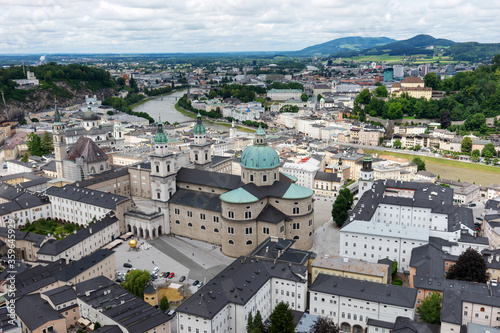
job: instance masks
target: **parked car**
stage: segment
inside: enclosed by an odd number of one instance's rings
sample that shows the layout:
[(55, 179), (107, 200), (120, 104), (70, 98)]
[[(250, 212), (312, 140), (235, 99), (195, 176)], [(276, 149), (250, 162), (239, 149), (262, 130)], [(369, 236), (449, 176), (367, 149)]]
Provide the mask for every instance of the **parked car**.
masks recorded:
[(122, 277), (118, 277), (118, 279), (117, 277), (115, 281), (118, 283), (121, 283), (125, 281), (126, 280)]
[(153, 281), (157, 279), (159, 277), (157, 275), (153, 274), (151, 274), (151, 280), (153, 280)]
[(171, 272), (168, 277), (170, 279), (174, 277), (175, 276), (174, 272)]
[(471, 203), (470, 202), (469, 207), (476, 207), (476, 204), (475, 203)]
[(170, 272), (166, 272), (163, 274), (163, 278), (168, 278), (168, 277), (170, 274)]
[(193, 283), (193, 286), (197, 286), (200, 282), (197, 280), (196, 279)]
[(168, 314), (166, 315), (173, 316), (177, 313), (176, 312), (175, 310), (169, 310), (167, 313)]
[(133, 267), (132, 264), (128, 263), (124, 263), (123, 266), (124, 267), (128, 268), (132, 268)]
[(197, 286), (199, 288), (200, 288), (205, 284), (203, 282), (199, 282)]
[(479, 217), (476, 217), (476, 220), (483, 221), (483, 218)]
[(181, 276), (179, 280), (179, 282), (182, 282), (186, 280), (186, 277), (185, 276)]
[(151, 272), (158, 273), (160, 269), (157, 267), (156, 267), (152, 270), (153, 271)]

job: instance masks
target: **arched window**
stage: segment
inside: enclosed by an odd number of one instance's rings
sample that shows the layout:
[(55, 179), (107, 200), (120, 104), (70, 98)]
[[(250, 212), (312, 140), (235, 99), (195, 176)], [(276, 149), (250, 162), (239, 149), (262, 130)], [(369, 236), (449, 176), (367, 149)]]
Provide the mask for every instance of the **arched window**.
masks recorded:
[(357, 316), (355, 313), (353, 316), (353, 320), (357, 320)]
[(208, 160), (208, 154), (205, 154), (205, 160)]
[(230, 211), (228, 211), (228, 217), (230, 218), (234, 218), (234, 212)]
[(100, 171), (103, 171), (104, 170), (104, 166), (102, 164), (100, 167)]
[(156, 165), (156, 172), (159, 173), (159, 167), (160, 166)]
[(233, 240), (229, 240), (228, 243), (232, 245), (234, 244), (234, 241)]
[(203, 224), (201, 227), (202, 230), (206, 230), (206, 228)]
[(360, 319), (358, 320), (363, 321), (363, 315), (360, 315)]
[(180, 224), (180, 221), (178, 220), (175, 221), (176, 224)]
[(301, 238), (297, 235), (296, 235), (292, 238), (295, 240), (299, 240)]
[(246, 243), (246, 245), (252, 245), (253, 242), (250, 240), (249, 239)]
[(214, 233), (219, 233), (219, 230), (216, 228), (214, 228)]
[(170, 164), (167, 164), (167, 172), (170, 172)]
[(192, 223), (188, 223), (188, 226), (191, 227), (193, 226)]
[(250, 175), (250, 181), (254, 181), (254, 176), (252, 175)]
[(251, 212), (245, 212), (245, 219), (250, 219), (252, 216)]
[(198, 161), (198, 154), (195, 154), (195, 161)]
[(299, 207), (294, 207), (293, 210), (293, 214), (299, 214), (299, 210), (300, 212)]

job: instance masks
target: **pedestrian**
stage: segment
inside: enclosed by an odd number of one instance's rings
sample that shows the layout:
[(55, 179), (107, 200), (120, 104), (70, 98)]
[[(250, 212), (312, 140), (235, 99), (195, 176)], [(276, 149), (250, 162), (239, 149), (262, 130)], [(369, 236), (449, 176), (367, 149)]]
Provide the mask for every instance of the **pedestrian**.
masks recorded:
[(153, 260), (152, 262), (154, 264), (155, 264)]

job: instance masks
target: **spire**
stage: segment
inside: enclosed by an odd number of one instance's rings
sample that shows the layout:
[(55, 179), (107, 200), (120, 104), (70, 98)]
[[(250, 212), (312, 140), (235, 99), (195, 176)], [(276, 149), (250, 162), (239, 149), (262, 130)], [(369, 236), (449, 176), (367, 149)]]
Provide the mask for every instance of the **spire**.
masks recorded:
[(58, 111), (57, 103), (57, 99), (55, 98), (54, 97), (55, 103), (55, 108), (54, 123), (61, 123), (61, 119), (60, 115)]
[(193, 129), (193, 133), (196, 134), (206, 134), (206, 130), (204, 124), (203, 126), (202, 117), (200, 113), (201, 112), (198, 112), (197, 117), (197, 122)]
[(159, 115), (159, 119), (157, 123), (157, 131), (154, 138), (154, 142), (157, 143), (168, 143), (168, 139), (166, 134), (164, 133), (163, 129), (163, 125)]

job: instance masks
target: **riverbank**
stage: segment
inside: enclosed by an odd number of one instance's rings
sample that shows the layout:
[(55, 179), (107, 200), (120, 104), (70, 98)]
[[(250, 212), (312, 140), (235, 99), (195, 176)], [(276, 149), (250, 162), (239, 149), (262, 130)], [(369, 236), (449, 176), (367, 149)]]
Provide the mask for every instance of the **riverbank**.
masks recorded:
[[(175, 109), (179, 112), (188, 117), (196, 119), (197, 115), (196, 113), (192, 112), (181, 107), (180, 107), (177, 102), (175, 105)], [(201, 118), (211, 123), (229, 128), (232, 127), (232, 124), (224, 122), (219, 122), (215, 120), (215, 121), (210, 118), (208, 118), (204, 116)], [(240, 131), (250, 133), (254, 133), (257, 129), (253, 129), (236, 125), (236, 128)]]
[(187, 89), (182, 89), (178, 90), (173, 90), (169, 92), (164, 93), (159, 95), (148, 97), (144, 99), (132, 104), (129, 106), (132, 110), (136, 107), (145, 103), (163, 96), (167, 96), (172, 94), (176, 92), (180, 92)]

